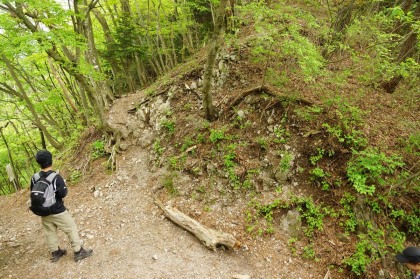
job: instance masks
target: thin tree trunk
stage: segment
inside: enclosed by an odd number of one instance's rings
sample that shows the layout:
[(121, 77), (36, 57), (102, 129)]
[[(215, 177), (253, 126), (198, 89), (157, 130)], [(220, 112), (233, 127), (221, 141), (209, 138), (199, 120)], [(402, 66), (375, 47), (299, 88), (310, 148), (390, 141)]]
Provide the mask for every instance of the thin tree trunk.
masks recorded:
[(214, 66), (218, 50), (221, 42), (219, 42), (220, 36), (222, 29), (224, 15), (224, 11), (227, 4), (228, 0), (221, 0), (219, 6), (216, 17), (216, 20), (210, 46), (204, 71), (203, 84), (202, 94), (203, 96), (203, 105), (205, 113), (205, 118), (211, 122), (214, 118), (214, 107), (212, 102), (211, 89), (211, 84)]
[(65, 98), (67, 102), (71, 107), (74, 113), (78, 114), (79, 111), (78, 110), (74, 103), (71, 99), (69, 95), (68, 90), (62, 79), (58, 73), (56, 69), (51, 60), (52, 59), (48, 59), (50, 69), (51, 69), (55, 79), (57, 80)]
[[(84, 0), (85, 7), (89, 7), (86, 9), (82, 9), (82, 13), (86, 16), (82, 22), (83, 32), (84, 36), (87, 40), (88, 48), (86, 52), (87, 61), (91, 64), (96, 72), (100, 74), (102, 73), (102, 69), (99, 61), (92, 28), (92, 24), (91, 20), (90, 11), (93, 7), (88, 4), (86, 0)], [(113, 100), (114, 98), (113, 94), (110, 89), (106, 84), (104, 80), (97, 81), (92, 79), (92, 83), (94, 86), (95, 92), (97, 92), (97, 97), (100, 102), (101, 107), (108, 108), (109, 102), (108, 100)]]
[(19, 175), (18, 175), (16, 167), (7, 141), (3, 133), (3, 129), (7, 127), (10, 122), (7, 122), (5, 126), (1, 127), (0, 128), (0, 134), (7, 150), (10, 163), (14, 176), (14, 184), (16, 188), (16, 191), (21, 189), (21, 186), (19, 180)]
[[(400, 50), (397, 58), (395, 63), (399, 64), (403, 62), (408, 58), (413, 56), (416, 50), (417, 40), (417, 35), (414, 31), (410, 25), (405, 28), (401, 24), (396, 28), (400, 32), (404, 32), (404, 28), (405, 30), (404, 38), (400, 46)], [(397, 88), (399, 84), (403, 78), (401, 74), (397, 74), (389, 80), (382, 83), (382, 88), (388, 93), (393, 93)], [(412, 4), (413, 4), (412, 0), (407, 0), (403, 2), (402, 7), (405, 13), (409, 12)], [(414, 21), (420, 21), (420, 3), (418, 3), (416, 8), (413, 14)]]
[[(112, 56), (107, 58), (112, 70), (113, 79), (114, 83), (114, 94), (119, 95), (123, 94), (123, 88), (119, 79), (125, 79), (125, 75), (124, 75), (122, 70), (118, 63), (118, 61)], [(96, 18), (100, 24), (102, 28), (107, 46), (110, 45), (115, 45), (115, 41), (112, 36), (108, 23), (103, 15), (96, 9), (95, 9), (93, 10), (92, 10)]]
[(135, 55), (136, 62), (136, 66), (138, 77), (142, 85), (142, 86), (146, 86), (149, 84), (149, 80), (146, 73), (144, 66), (141, 60), (138, 55)]
[(166, 61), (165, 65), (167, 70), (168, 70), (174, 67), (174, 63), (170, 54), (168, 54), (169, 49), (168, 48), (165, 41), (165, 38), (162, 37), (161, 32), (160, 16), (160, 12), (161, 4), (162, 6), (161, 0), (159, 0), (159, 4), (157, 10), (157, 39), (158, 43), (157, 43), (159, 46), (159, 41), (161, 42), (162, 50), (165, 56), (165, 61)]
[(52, 146), (58, 150), (62, 149), (63, 145), (55, 140), (54, 139), (42, 122), (31, 101), (28, 97), (19, 79), (15, 73), (14, 69), (9, 59), (3, 54), (1, 56), (3, 61), (5, 62), (8, 69), (12, 77), (20, 91), (20, 93), (10, 88), (8, 92), (22, 99), (25, 103), (28, 109), (31, 113), (35, 123), (35, 125), (43, 131), (48, 141)]
[[(69, 61), (57, 50), (57, 45), (53, 42), (49, 41), (49, 44), (52, 44), (50, 48), (45, 50), (49, 57), (50, 57), (61, 65), (68, 73), (74, 77), (85, 90), (88, 96), (95, 100), (94, 107), (96, 111), (100, 121), (101, 128), (102, 128), (108, 131), (113, 129), (107, 124), (104, 111), (99, 101), (95, 96), (95, 92), (93, 88), (89, 84), (89, 83), (84, 75), (80, 74), (74, 64), (76, 61), (77, 56)], [(20, 3), (16, 4), (17, 8), (13, 7), (11, 4), (7, 2), (3, 4), (9, 9), (9, 11), (12, 15), (17, 17), (22, 20), (22, 24), (24, 25), (34, 34), (38, 32), (38, 27), (24, 14)], [(40, 36), (38, 39), (41, 44), (45, 43)], [(64, 46), (61, 48), (69, 55), (66, 50), (67, 48)]]

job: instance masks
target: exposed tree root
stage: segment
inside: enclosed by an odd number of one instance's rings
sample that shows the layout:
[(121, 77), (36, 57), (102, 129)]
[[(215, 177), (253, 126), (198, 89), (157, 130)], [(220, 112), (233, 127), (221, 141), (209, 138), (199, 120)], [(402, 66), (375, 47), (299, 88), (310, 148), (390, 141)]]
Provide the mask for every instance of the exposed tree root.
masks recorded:
[(241, 102), (248, 96), (255, 93), (261, 94), (263, 93), (282, 99), (288, 99), (292, 101), (301, 103), (305, 105), (312, 105), (312, 102), (309, 101), (304, 99), (296, 99), (282, 94), (276, 91), (275, 89), (265, 85), (263, 86), (258, 86), (247, 90), (238, 95), (233, 101), (231, 101), (229, 105), (225, 108), (221, 114), (222, 115), (226, 114), (226, 113), (232, 109), (232, 107), (236, 106)]
[(112, 171), (116, 170), (116, 165), (117, 153), (119, 152), (119, 148), (121, 139), (121, 132), (117, 130), (114, 130), (113, 133), (107, 133), (106, 140), (105, 151), (109, 154), (110, 154), (108, 161), (110, 165), (110, 167)]

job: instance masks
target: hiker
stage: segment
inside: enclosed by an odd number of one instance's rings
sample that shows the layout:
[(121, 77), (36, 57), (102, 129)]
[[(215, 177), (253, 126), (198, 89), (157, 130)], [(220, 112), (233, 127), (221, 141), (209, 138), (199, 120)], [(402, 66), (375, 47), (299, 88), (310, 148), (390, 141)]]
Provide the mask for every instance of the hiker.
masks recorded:
[(31, 203), (30, 210), (36, 215), (41, 216), (42, 224), (45, 233), (47, 245), (52, 256), (50, 261), (55, 262), (67, 253), (65, 249), (61, 249), (58, 245), (57, 229), (61, 230), (67, 235), (74, 253), (74, 260), (77, 262), (92, 255), (93, 251), (84, 249), (81, 245), (81, 241), (78, 234), (77, 226), (73, 218), (64, 205), (63, 199), (67, 194), (67, 188), (64, 179), (57, 173), (52, 170), (52, 154), (46, 150), (41, 150), (37, 152), (35, 159), (42, 170), (32, 176), (30, 188), (31, 192)]
[(420, 248), (414, 247), (408, 247), (401, 252), (402, 253), (397, 254), (395, 258), (399, 263), (403, 264), (410, 270), (412, 275), (411, 279), (420, 279)]

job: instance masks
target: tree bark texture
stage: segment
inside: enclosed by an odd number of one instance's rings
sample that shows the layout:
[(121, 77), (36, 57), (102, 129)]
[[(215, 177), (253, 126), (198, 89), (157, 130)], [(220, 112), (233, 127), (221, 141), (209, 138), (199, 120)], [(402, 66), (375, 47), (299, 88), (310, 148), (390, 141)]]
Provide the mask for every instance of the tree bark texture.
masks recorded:
[(228, 0), (221, 0), (219, 6), (216, 17), (214, 29), (213, 34), (211, 38), (211, 43), (204, 71), (203, 84), (202, 94), (203, 98), (203, 105), (205, 113), (205, 118), (210, 121), (212, 121), (214, 117), (214, 107), (212, 102), (211, 89), (211, 85), (213, 73), (214, 63), (215, 65), (216, 58), (220, 45), (219, 39), (222, 31), (222, 27), (224, 19), (224, 11), (226, 7)]
[(240, 247), (239, 241), (234, 238), (231, 234), (215, 230), (207, 227), (201, 224), (197, 221), (191, 218), (177, 209), (170, 206), (163, 206), (161, 202), (155, 201), (158, 206), (163, 210), (165, 216), (173, 222), (179, 226), (190, 232), (195, 236), (208, 248), (212, 250), (223, 247), (227, 248), (231, 250)]

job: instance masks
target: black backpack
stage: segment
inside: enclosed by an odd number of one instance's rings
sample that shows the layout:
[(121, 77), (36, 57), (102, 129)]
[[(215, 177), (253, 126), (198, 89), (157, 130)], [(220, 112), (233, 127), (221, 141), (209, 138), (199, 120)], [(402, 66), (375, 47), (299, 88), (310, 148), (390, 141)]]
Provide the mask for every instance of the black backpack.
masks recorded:
[(51, 214), (51, 209), (50, 207), (56, 203), (55, 192), (55, 188), (53, 184), (53, 180), (57, 175), (57, 173), (53, 172), (46, 176), (41, 176), (40, 173), (36, 173), (33, 178), (34, 183), (31, 192), (30, 196), (31, 202), (30, 210), (35, 214), (41, 216), (46, 216)]

